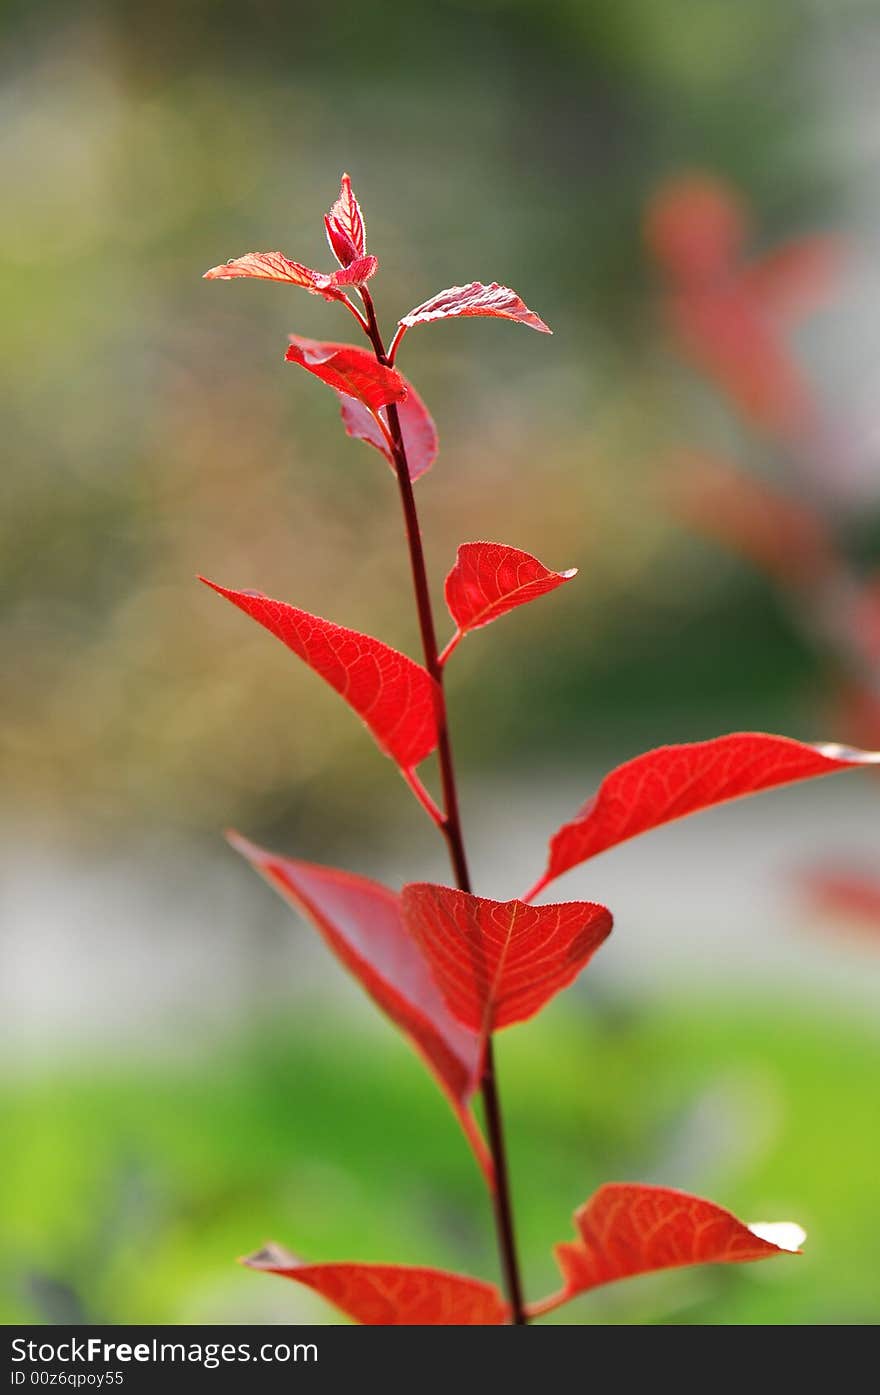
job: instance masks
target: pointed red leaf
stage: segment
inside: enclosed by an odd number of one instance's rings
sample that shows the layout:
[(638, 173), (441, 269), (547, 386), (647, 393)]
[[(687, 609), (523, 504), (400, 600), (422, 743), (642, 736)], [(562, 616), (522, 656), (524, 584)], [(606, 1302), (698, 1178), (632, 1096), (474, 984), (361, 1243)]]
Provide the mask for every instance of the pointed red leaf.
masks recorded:
[(473, 282), (463, 286), (454, 286), (442, 291), (413, 309), (398, 322), (407, 329), (417, 324), (451, 317), (474, 316), (498, 317), (524, 324), (541, 332), (553, 333), (540, 317), (529, 309), (514, 291), (495, 282), (488, 284)]
[(317, 288), (315, 283), (322, 274), (287, 258), (279, 251), (266, 252), (251, 252), (209, 269), (202, 279), (230, 279), (246, 277), (290, 283), (314, 292)]
[(614, 769), (601, 783), (596, 794), (551, 839), (547, 871), (525, 898), (530, 899), (555, 878), (598, 853), (649, 830), (719, 804), (779, 786), (859, 766), (880, 763), (880, 752), (867, 752), (831, 743), (810, 745), (788, 738), (760, 733), (736, 733), (706, 741), (661, 747), (643, 754)]
[(486, 542), (463, 543), (458, 549), (456, 563), (446, 578), (445, 593), (447, 604), (460, 636), (469, 631), (487, 624), (520, 605), (528, 603), (553, 590), (575, 576), (577, 568), (561, 572), (551, 571), (527, 552), (501, 544)]
[[(411, 480), (415, 480), (431, 467), (438, 453), (438, 439), (435, 424), (422, 399), (407, 380), (398, 374), (405, 387), (406, 396), (397, 409)], [(387, 438), (374, 413), (361, 403), (351, 397), (340, 394), (341, 415), (348, 435), (366, 442), (380, 451), (394, 470), (393, 454)], [(378, 408), (378, 415), (387, 430), (387, 408)]]
[(799, 1253), (805, 1236), (801, 1228), (788, 1222), (747, 1226), (726, 1209), (678, 1190), (652, 1185), (611, 1183), (603, 1186), (574, 1214), (578, 1240), (557, 1245), (555, 1251), (564, 1281), (564, 1289), (532, 1307), (535, 1315), (554, 1309), (582, 1292), (635, 1275), (706, 1263), (741, 1263), (773, 1257), (785, 1253)]
[(360, 207), (352, 189), (349, 175), (345, 172), (341, 179), (340, 194), (324, 220), (329, 245), (341, 266), (346, 267), (355, 260), (365, 256), (366, 242), (365, 224)]
[(461, 1023), (482, 1035), (533, 1017), (550, 998), (570, 984), (610, 933), (613, 918), (604, 906), (581, 902), (535, 907), (516, 901), (500, 903), (447, 887), (416, 882), (403, 887), (401, 901), (405, 923), (422, 948), (451, 1011)]
[(366, 1325), (500, 1325), (507, 1322), (509, 1311), (495, 1285), (460, 1275), (424, 1267), (350, 1263), (306, 1264), (277, 1245), (270, 1245), (242, 1262), (255, 1270), (276, 1274), (311, 1288), (356, 1322)]
[(365, 722), (381, 750), (406, 771), (411, 770), (437, 747), (435, 707), (436, 685), (426, 671), (411, 659), (370, 636), (340, 626), (258, 592), (227, 589), (202, 577), (205, 583), (275, 635), (338, 692)]
[(379, 264), (375, 257), (365, 257), (354, 261), (344, 269), (330, 273), (324, 273), (290, 260), (279, 251), (267, 252), (252, 252), (209, 269), (202, 279), (224, 279), (247, 278), (268, 280), (295, 285), (331, 300), (344, 299), (341, 287), (362, 284), (375, 274)]
[(417, 944), (403, 922), (399, 896), (377, 882), (344, 871), (286, 858), (261, 848), (237, 834), (229, 834), (230, 844), (266, 879), (281, 896), (315, 926), (335, 956), (418, 1051), (451, 1102), (482, 1167), (488, 1167), (485, 1146), (467, 1105), (477, 1086), (481, 1068), (481, 1049), (478, 1037), (453, 1018)]
[(291, 335), (286, 360), (300, 365), (338, 392), (362, 402), (371, 412), (391, 402), (401, 402), (406, 398), (407, 388), (403, 377), (395, 370), (379, 363), (371, 352), (352, 345), (311, 340), (303, 337)]

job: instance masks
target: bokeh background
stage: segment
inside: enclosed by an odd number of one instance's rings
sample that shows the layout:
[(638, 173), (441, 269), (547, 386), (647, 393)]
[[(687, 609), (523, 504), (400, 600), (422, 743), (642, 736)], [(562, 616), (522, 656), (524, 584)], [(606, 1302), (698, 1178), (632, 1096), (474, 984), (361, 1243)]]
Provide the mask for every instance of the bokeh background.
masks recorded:
[[(374, 294), (386, 325), (439, 288), (477, 278), (511, 284), (556, 330), (551, 340), (502, 322), (452, 321), (410, 334), (400, 363), (433, 407), (442, 455), (418, 489), (437, 597), (458, 541), (489, 536), (582, 571), (572, 586), (467, 641), (450, 669), (450, 694), (476, 882), (486, 894), (513, 895), (540, 870), (545, 840), (614, 763), (651, 745), (753, 727), (810, 739), (880, 740), (876, 682), (880, 545), (880, 127), (878, 3), (739, 0), (377, 0), (372, 4), (8, 2), (3, 11), (0, 272), (3, 281), (2, 748), (1, 1313), (4, 1321), (328, 1321), (331, 1315), (304, 1291), (236, 1268), (234, 1258), (273, 1237), (306, 1256), (434, 1263), (494, 1276), (493, 1240), (480, 1181), (444, 1102), (413, 1056), (304, 927), (221, 842), (225, 824), (288, 853), (386, 878), (447, 877), (441, 850), (397, 777), (343, 706), (269, 637), (194, 583), (197, 570), (232, 586), (254, 586), (418, 653), (394, 483), (380, 457), (345, 438), (331, 394), (281, 361), (286, 333), (349, 337), (341, 310), (282, 286), (203, 283), (204, 268), (256, 247), (327, 265), (320, 218), (349, 168), (382, 266)], [(569, 1235), (569, 1213), (604, 1179), (660, 1181), (707, 1194), (751, 1219), (799, 1219), (812, 1234), (800, 1261), (658, 1276), (599, 1292), (559, 1315), (583, 1323), (867, 1323), (879, 1319), (880, 934), (858, 897), (815, 896), (815, 879), (869, 889), (880, 875), (880, 785), (855, 774), (729, 807), (623, 847), (569, 877), (563, 892), (609, 903), (617, 930), (577, 987), (498, 1044), (527, 1285), (535, 1297), (554, 1283), (550, 1244)], [(711, 209), (752, 219), (730, 242), (730, 269), (815, 236), (836, 238), (799, 318), (777, 322), (751, 280), (747, 309), (806, 388), (794, 426), (761, 412), (736, 373), (757, 362), (772, 398), (773, 372), (746, 336), (727, 376), (675, 328)], [(645, 242), (646, 211), (669, 188), (715, 190), (708, 204), (671, 199), (687, 263), (674, 274)]]

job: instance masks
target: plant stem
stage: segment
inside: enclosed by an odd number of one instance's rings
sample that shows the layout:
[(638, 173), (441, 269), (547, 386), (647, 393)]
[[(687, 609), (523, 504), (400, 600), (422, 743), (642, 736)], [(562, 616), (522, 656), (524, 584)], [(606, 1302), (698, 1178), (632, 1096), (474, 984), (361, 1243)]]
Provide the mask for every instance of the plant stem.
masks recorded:
[[(425, 667), (437, 684), (438, 761), (441, 779), (445, 817), (440, 827), (445, 838), (457, 887), (466, 893), (472, 890), (464, 843), (454, 764), (443, 685), (443, 666), (440, 662), (419, 521), (396, 403), (387, 406), (388, 422), (394, 449), (394, 462), (402, 506), (425, 663)], [(486, 1041), (481, 1088), (489, 1144), (495, 1176), (492, 1200), (502, 1271), (514, 1325), (524, 1325), (528, 1322), (519, 1270), (501, 1105), (491, 1033)], [(389, 365), (370, 292), (364, 287), (360, 289), (367, 316), (367, 331), (379, 363)]]

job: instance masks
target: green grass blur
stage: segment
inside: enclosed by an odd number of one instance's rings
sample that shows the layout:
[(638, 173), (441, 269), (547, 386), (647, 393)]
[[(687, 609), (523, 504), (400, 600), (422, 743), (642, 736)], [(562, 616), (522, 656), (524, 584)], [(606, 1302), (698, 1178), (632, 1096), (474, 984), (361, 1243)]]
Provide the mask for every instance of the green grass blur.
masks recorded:
[[(0, 1167), (0, 1203), (8, 1224), (0, 1314), (4, 1321), (179, 1322), (339, 1320), (295, 1285), (235, 1268), (231, 1260), (274, 1238), (305, 1257), (437, 1264), (492, 1278), (496, 1272), (486, 1202), (476, 1171), (441, 1097), (390, 1032), (368, 1040), (318, 1016), (294, 1025), (270, 1021), (259, 1035), (201, 1051), (185, 1069), (148, 1062), (131, 1069), (96, 1063), (1, 1089), (2, 1134), (17, 1140)], [(874, 1033), (758, 999), (740, 1013), (728, 1004), (678, 1002), (634, 1016), (621, 1009), (554, 1013), (551, 1024), (518, 1029), (499, 1042), (522, 1252), (531, 1296), (553, 1290), (552, 1242), (568, 1237), (570, 1212), (604, 1180), (652, 1180), (701, 1192), (754, 1220), (797, 1218), (810, 1231), (804, 1256), (749, 1266), (681, 1271), (611, 1286), (562, 1311), (556, 1320), (592, 1323), (852, 1324), (879, 1320), (875, 1261), (880, 1240), (880, 1200), (875, 1179), (880, 1130), (876, 1098), (880, 1045)]]

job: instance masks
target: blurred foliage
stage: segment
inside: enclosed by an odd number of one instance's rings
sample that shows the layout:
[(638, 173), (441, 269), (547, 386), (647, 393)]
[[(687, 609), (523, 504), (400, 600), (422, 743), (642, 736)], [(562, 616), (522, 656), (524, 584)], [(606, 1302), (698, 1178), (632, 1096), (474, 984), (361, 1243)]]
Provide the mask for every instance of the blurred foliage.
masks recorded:
[[(251, 1322), (334, 1321), (333, 1313), (297, 1287), (235, 1269), (231, 1259), (273, 1237), (307, 1257), (436, 1263), (491, 1277), (496, 1267), (482, 1186), (440, 1094), (427, 1088), (420, 1066), (388, 1033), (369, 1038), (318, 1018), (267, 1025), (249, 1040), (200, 1044), (189, 1064), (132, 1066), (88, 1062), (0, 1089), (3, 1136), (17, 1138), (0, 1165), (0, 1206), (7, 1220), (0, 1297), (2, 1321)], [(603, 1180), (661, 1181), (705, 1194), (753, 1220), (798, 1219), (810, 1232), (803, 1258), (764, 1265), (681, 1271), (610, 1287), (560, 1313), (560, 1320), (591, 1323), (871, 1323), (880, 1319), (876, 1275), (880, 1222), (875, 1163), (880, 1140), (876, 1093), (880, 1046), (875, 1032), (754, 1002), (740, 1012), (729, 1001), (631, 1016), (610, 1005), (588, 1016), (559, 1006), (534, 1029), (505, 1034), (499, 1043), (521, 1244), (531, 1294), (549, 1292), (555, 1280), (550, 1245), (569, 1235), (571, 1211)]]
[(745, 724), (809, 726), (803, 682), (815, 671), (764, 587), (681, 536), (653, 489), (666, 441), (707, 404), (659, 351), (639, 234), (641, 208), (658, 179), (683, 163), (716, 167), (751, 192), (771, 230), (829, 214), (835, 171), (819, 158), (823, 105), (811, 58), (825, 31), (823, 5), (630, 0), (611, 6), (579, 0), (447, 0), (321, 9), (303, 4), (42, 4), (5, 6), (3, 164), (9, 217), (0, 233), (8, 499), (0, 517), (3, 649), (16, 655), (7, 691), (2, 753), (19, 818), (29, 811), (83, 833), (126, 820), (214, 827), (218, 810), (246, 825), (308, 827), (317, 846), (337, 828), (357, 832), (365, 798), (382, 814), (402, 807), (396, 784), (346, 714), (278, 649), (192, 583), (198, 569), (232, 585), (254, 585), (416, 650), (396, 498), (382, 461), (342, 435), (331, 398), (280, 362), (286, 332), (348, 333), (337, 309), (275, 285), (203, 285), (203, 268), (252, 247), (279, 246), (309, 262), (324, 257), (320, 221), (342, 167), (351, 168), (383, 267), (376, 294), (386, 322), (439, 287), (478, 276), (514, 284), (557, 329), (546, 343), (499, 324), (451, 324), (410, 336), (404, 365), (432, 404), (441, 429), (442, 458), (419, 489), (437, 587), (460, 539), (488, 535), (528, 548), (554, 566), (581, 565), (578, 591), (464, 649), (452, 681), (464, 759), (492, 764), (579, 745), (591, 749)]

